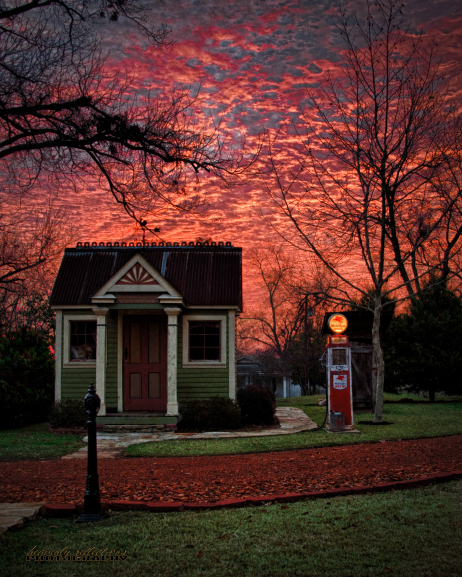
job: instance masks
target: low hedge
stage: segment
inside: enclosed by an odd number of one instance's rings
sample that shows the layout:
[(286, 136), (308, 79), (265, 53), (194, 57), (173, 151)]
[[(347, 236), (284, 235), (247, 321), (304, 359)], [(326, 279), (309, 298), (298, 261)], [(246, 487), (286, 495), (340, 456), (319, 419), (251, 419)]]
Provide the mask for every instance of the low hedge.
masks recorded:
[(50, 426), (55, 429), (61, 428), (65, 429), (82, 428), (87, 428), (87, 416), (83, 400), (71, 399), (63, 399), (65, 400), (55, 402), (50, 412), (49, 417)]
[(217, 397), (207, 400), (197, 400), (187, 403), (181, 412), (182, 418), (178, 424), (178, 429), (182, 431), (188, 430), (201, 431), (215, 431), (233, 429), (238, 429), (241, 425), (241, 412), (238, 405), (232, 399), (226, 398)]
[(268, 425), (272, 424), (274, 418), (276, 407), (276, 399), (273, 392), (265, 388), (254, 385), (251, 385), (239, 390), (237, 394), (237, 402), (241, 410), (242, 423), (246, 425)]

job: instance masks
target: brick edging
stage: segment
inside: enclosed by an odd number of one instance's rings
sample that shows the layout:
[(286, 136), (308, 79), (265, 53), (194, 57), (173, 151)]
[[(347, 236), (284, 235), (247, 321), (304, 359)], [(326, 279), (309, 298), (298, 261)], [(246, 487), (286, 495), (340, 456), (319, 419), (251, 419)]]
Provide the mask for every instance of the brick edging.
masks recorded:
[[(462, 479), (462, 470), (449, 473), (440, 473), (415, 479), (396, 481), (367, 486), (328, 489), (324, 491), (308, 492), (266, 496), (250, 497), (212, 502), (164, 502), (114, 501), (102, 503), (100, 508), (104, 511), (110, 509), (117, 511), (136, 511), (167, 512), (196, 510), (205, 510), (242, 507), (265, 504), (294, 502), (308, 499), (329, 498), (333, 497), (407, 489), (460, 479)], [(68, 517), (83, 512), (83, 504), (45, 503), (40, 510), (40, 515), (47, 517)]]

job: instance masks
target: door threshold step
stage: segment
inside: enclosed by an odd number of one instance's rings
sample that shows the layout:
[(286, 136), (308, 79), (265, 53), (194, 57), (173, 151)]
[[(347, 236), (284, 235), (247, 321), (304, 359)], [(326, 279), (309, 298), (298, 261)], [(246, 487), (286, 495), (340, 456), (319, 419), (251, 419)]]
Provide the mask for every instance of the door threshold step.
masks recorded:
[(112, 425), (108, 424), (98, 429), (98, 433), (103, 435), (107, 433), (109, 434), (116, 433), (120, 434), (125, 433), (131, 433), (146, 434), (150, 433), (155, 434), (155, 433), (176, 432), (176, 424), (154, 425), (122, 425), (114, 424)]
[(164, 414), (146, 414), (141, 416), (130, 414), (123, 414), (120, 413), (116, 414), (109, 414), (102, 416), (97, 416), (97, 424), (107, 426), (111, 425), (126, 426), (147, 426), (164, 428), (167, 425), (176, 425), (178, 421), (178, 416), (168, 416)]
[(110, 412), (106, 413), (103, 418), (112, 417), (122, 417), (126, 418), (128, 417), (132, 418), (149, 417), (166, 417), (166, 410), (163, 411), (132, 411), (114, 412)]

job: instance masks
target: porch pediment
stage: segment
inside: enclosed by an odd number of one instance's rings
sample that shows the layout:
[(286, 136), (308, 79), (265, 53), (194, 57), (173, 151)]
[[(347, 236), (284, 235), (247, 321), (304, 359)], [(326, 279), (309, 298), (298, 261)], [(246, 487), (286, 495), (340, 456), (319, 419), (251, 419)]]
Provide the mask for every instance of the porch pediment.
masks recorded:
[(92, 298), (92, 302), (99, 302), (105, 299), (113, 297), (113, 293), (157, 293), (158, 296), (172, 297), (176, 299), (181, 299), (182, 295), (138, 252), (123, 266), (98, 290), (94, 294)]

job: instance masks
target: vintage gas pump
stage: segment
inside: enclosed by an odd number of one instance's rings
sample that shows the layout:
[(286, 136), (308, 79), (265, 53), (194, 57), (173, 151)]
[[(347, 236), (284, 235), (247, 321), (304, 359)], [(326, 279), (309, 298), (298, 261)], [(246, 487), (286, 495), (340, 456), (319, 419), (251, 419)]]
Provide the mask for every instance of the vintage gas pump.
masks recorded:
[(348, 326), (348, 321), (344, 315), (337, 313), (330, 316), (328, 323), (328, 327), (334, 334), (328, 336), (327, 348), (325, 352), (326, 356), (327, 387), (328, 391), (327, 399), (327, 430), (332, 431), (342, 430), (341, 423), (342, 419), (339, 413), (343, 414), (344, 430), (354, 430), (352, 385), (351, 362), (351, 347), (345, 332)]

